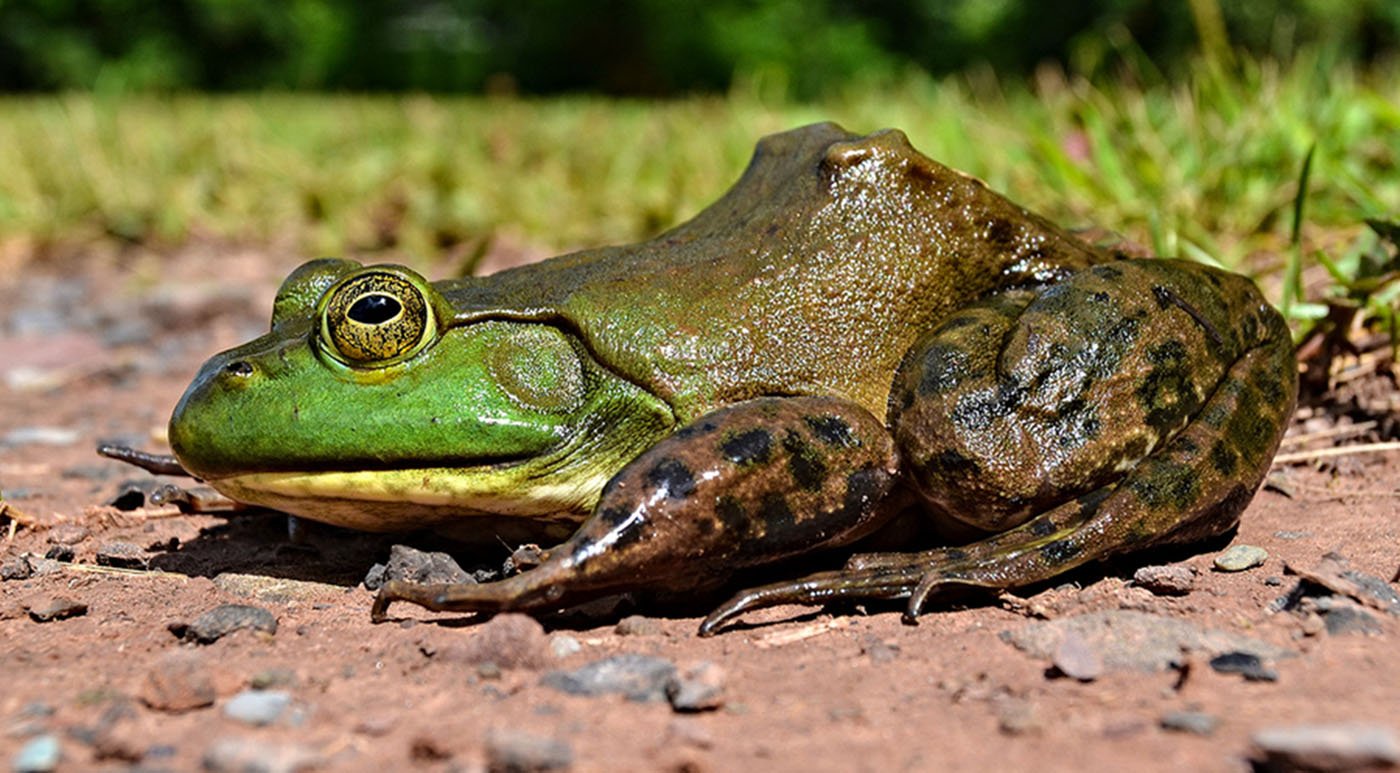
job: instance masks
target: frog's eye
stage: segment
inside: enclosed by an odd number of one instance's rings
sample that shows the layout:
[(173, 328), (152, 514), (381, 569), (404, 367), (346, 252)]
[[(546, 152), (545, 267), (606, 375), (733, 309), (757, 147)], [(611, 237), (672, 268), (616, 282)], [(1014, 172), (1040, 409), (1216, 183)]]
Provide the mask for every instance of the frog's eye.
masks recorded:
[(347, 278), (330, 290), (323, 306), (321, 336), (332, 355), (348, 364), (382, 366), (403, 360), (421, 350), (436, 332), (431, 303), (419, 285), (395, 272), (379, 269), (370, 269)]

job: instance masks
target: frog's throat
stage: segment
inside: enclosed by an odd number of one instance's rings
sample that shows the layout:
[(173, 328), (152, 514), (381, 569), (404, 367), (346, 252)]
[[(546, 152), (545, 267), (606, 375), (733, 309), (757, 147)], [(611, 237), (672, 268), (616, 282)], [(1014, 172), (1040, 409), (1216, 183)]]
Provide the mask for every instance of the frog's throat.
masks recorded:
[(538, 520), (580, 520), (592, 509), (611, 474), (605, 469), (578, 471), (566, 477), (532, 478), (524, 468), (433, 468), (386, 470), (251, 473), (208, 481), (211, 486), (236, 501), (267, 507), (325, 523), (373, 532), (413, 530), (471, 517), (489, 515)]

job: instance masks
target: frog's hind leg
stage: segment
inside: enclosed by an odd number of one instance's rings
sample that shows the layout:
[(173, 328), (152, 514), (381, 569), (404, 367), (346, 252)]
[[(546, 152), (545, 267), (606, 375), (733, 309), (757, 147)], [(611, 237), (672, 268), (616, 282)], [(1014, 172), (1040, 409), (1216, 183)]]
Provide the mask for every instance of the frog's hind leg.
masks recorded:
[(383, 586), (371, 614), (381, 620), (391, 601), (406, 600), (437, 611), (485, 611), (560, 608), (604, 594), (652, 589), (675, 591), (704, 585), (739, 568), (853, 540), (880, 526), (890, 511), (883, 506), (897, 476), (898, 458), (893, 439), (880, 421), (860, 405), (831, 397), (766, 397), (740, 402), (699, 418), (634, 459), (607, 484), (592, 515), (568, 541), (553, 549), (539, 566), (497, 582), (459, 585), (419, 585), (398, 581)]
[[(1295, 389), (1292, 347), (1283, 321), (1250, 290), (1227, 285), (1220, 292), (1232, 300), (1238, 324), (1227, 333), (1223, 325), (1212, 325), (1201, 301), (1183, 298), (1171, 283), (1152, 284), (1163, 308), (1181, 312), (1182, 320), (1162, 319), (1164, 332), (1154, 332), (1135, 353), (1127, 352), (1122, 368), (1132, 370), (1134, 356), (1146, 361), (1146, 375), (1125, 380), (1135, 398), (1151, 414), (1164, 397), (1141, 386), (1169, 372), (1170, 344), (1184, 328), (1199, 327), (1201, 337), (1222, 339), (1214, 355), (1225, 360), (1222, 370), (1191, 409), (1181, 428), (1167, 427), (1162, 442), (1124, 470), (1019, 524), (972, 544), (917, 553), (857, 555), (843, 569), (745, 591), (714, 611), (700, 627), (708, 634), (743, 611), (784, 603), (823, 603), (837, 599), (909, 598), (905, 620), (914, 621), (931, 591), (953, 585), (1006, 589), (1041, 582), (1090, 561), (1139, 548), (1194, 541), (1230, 530), (1266, 472), (1292, 410)], [(1013, 455), (1002, 441), (999, 452), (975, 461), (955, 450), (911, 455), (916, 475), (934, 475), (950, 487), (976, 488), (975, 481), (958, 479), (959, 472)], [(1003, 299), (974, 312), (984, 332), (1007, 333), (1025, 309), (1024, 298), (1011, 303)], [(993, 524), (1008, 516), (1018, 497), (995, 503), (992, 491), (973, 491), (988, 504)], [(1006, 394), (1011, 376), (1003, 368), (989, 394)], [(1148, 416), (1146, 423), (1171, 424), (1161, 412)], [(1172, 274), (1171, 265), (1147, 267), (1146, 272)], [(945, 369), (939, 372), (949, 384), (962, 377)], [(978, 371), (977, 363), (962, 363), (962, 374)], [(1034, 402), (1034, 389), (1014, 399)], [(967, 352), (953, 345), (947, 351)], [(1115, 405), (1111, 394), (1104, 405)]]

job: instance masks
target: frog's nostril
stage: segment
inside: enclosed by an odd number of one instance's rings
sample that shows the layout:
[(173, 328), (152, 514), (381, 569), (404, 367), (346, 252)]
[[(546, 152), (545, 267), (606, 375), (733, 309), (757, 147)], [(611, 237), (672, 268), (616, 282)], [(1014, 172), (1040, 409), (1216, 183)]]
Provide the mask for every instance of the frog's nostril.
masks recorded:
[(228, 364), (223, 370), (229, 375), (244, 378), (252, 376), (254, 371), (253, 367), (249, 362), (240, 360)]

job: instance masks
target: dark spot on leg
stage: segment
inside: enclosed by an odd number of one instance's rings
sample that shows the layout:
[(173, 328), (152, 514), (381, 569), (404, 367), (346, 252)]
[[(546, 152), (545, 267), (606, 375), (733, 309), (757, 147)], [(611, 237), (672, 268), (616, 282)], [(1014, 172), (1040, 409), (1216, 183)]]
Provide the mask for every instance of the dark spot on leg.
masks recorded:
[(1210, 453), (1211, 462), (1217, 472), (1226, 477), (1231, 476), (1237, 467), (1239, 456), (1237, 452), (1226, 443), (1218, 440), (1213, 446)]
[(771, 455), (772, 437), (768, 431), (760, 428), (755, 428), (731, 435), (722, 441), (720, 445), (721, 453), (731, 462), (742, 465), (768, 462)]
[(737, 498), (725, 495), (718, 498), (715, 509), (721, 529), (731, 535), (743, 535), (747, 530), (749, 519), (742, 502)]
[(892, 482), (891, 477), (882, 469), (874, 467), (866, 467), (852, 473), (848, 476), (841, 514), (843, 520), (854, 521), (874, 510), (884, 498), (888, 492)]
[(1105, 487), (1086, 493), (1075, 500), (1079, 505), (1079, 519), (1088, 520), (1095, 515), (1102, 504), (1112, 492), (1112, 488)]
[(796, 484), (807, 491), (819, 491), (826, 477), (826, 467), (818, 453), (795, 433), (790, 432), (783, 440), (784, 448), (789, 452), (788, 467)]
[(927, 396), (940, 394), (955, 388), (970, 376), (968, 369), (969, 354), (956, 345), (939, 342), (931, 345), (925, 350), (920, 370), (921, 375), (918, 387), (919, 394)]
[(1097, 303), (1107, 303), (1112, 299), (1109, 293), (1103, 291), (1099, 291), (1093, 293), (1089, 296), (1091, 300)]
[(646, 474), (646, 482), (659, 489), (664, 489), (669, 499), (683, 499), (688, 497), (695, 491), (695, 482), (693, 474), (687, 466), (679, 459), (673, 457), (662, 460)]
[(829, 445), (847, 448), (860, 446), (860, 441), (853, 435), (850, 425), (839, 416), (826, 415), (824, 416), (807, 416), (803, 419), (818, 439)]
[(1028, 526), (1029, 531), (1033, 536), (1042, 538), (1049, 536), (1057, 531), (1057, 527), (1052, 520), (1046, 517), (1042, 517), (1032, 520)]
[(967, 551), (959, 548), (948, 548), (943, 551), (943, 557), (950, 562), (958, 562), (967, 560), (969, 557)]
[(706, 517), (700, 517), (695, 521), (698, 534), (702, 537), (710, 537), (718, 530), (719, 525), (717, 520)]
[(1052, 564), (1062, 564), (1073, 558), (1080, 552), (1080, 548), (1069, 539), (1061, 539), (1048, 543), (1040, 548), (1040, 552), (1045, 559)]
[(611, 526), (616, 526), (620, 525), (628, 519), (632, 512), (632, 508), (617, 506), (606, 508), (600, 512), (600, 516), (604, 522)]
[(1102, 264), (1093, 267), (1090, 271), (1097, 276), (1111, 281), (1120, 279), (1123, 275), (1122, 270), (1111, 265), (1106, 264)]
[(951, 413), (951, 418), (960, 428), (968, 430), (982, 430), (988, 428), (993, 422), (1008, 416), (1019, 408), (1025, 396), (1025, 390), (1010, 379), (998, 382), (991, 394), (979, 393), (969, 395), (958, 401)]
[(921, 467), (927, 478), (941, 478), (948, 475), (976, 476), (980, 470), (978, 462), (955, 449), (944, 449), (927, 460)]
[(987, 240), (995, 247), (1005, 249), (1010, 247), (1015, 235), (1015, 228), (1007, 219), (999, 218), (987, 223)]

